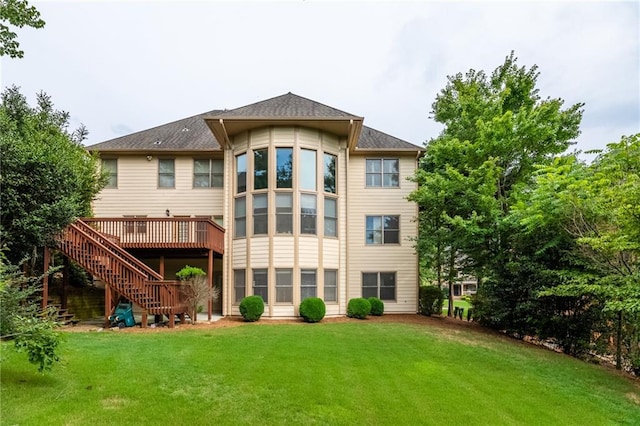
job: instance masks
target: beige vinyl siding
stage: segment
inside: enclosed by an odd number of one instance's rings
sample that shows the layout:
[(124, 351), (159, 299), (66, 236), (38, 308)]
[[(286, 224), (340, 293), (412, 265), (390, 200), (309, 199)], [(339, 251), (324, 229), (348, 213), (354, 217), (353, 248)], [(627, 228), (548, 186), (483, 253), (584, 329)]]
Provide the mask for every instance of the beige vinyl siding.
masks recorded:
[(333, 239), (325, 238), (323, 242), (323, 267), (327, 269), (340, 269), (340, 243), (337, 239)]
[[(232, 250), (233, 256), (229, 256), (232, 260), (232, 269), (241, 269), (247, 267), (247, 254), (246, 256), (247, 243), (245, 239), (236, 239), (238, 240), (233, 240), (232, 245), (233, 249)], [(227, 233), (225, 238), (229, 238)]]
[[(415, 313), (417, 309), (417, 294), (418, 272), (416, 255), (411, 238), (416, 236), (417, 226), (414, 220), (417, 214), (416, 204), (408, 202), (406, 198), (416, 185), (406, 180), (407, 176), (412, 176), (416, 165), (415, 153), (410, 155), (351, 155), (349, 167), (349, 183), (348, 206), (349, 213), (348, 232), (348, 243), (349, 269), (347, 278), (348, 288), (347, 298), (362, 297), (362, 272), (396, 272), (396, 301), (385, 301), (385, 312), (408, 313)], [(400, 184), (399, 188), (365, 188), (365, 162), (366, 158), (399, 158)], [(367, 215), (398, 215), (400, 219), (400, 244), (366, 245), (365, 240), (365, 223)]]
[(272, 130), (273, 145), (278, 146), (285, 146), (289, 145), (290, 146), (294, 144), (295, 138), (295, 129), (292, 127), (273, 127)]
[(273, 266), (276, 268), (290, 268), (292, 264), (292, 260), (294, 259), (294, 237), (290, 236), (277, 236), (273, 238)]
[[(224, 189), (220, 188), (193, 188), (193, 156), (153, 156), (151, 160), (144, 156), (121, 156), (117, 157), (118, 171), (118, 188), (106, 188), (102, 190), (93, 204), (95, 217), (121, 217), (125, 215), (146, 215), (150, 217), (166, 217), (165, 213), (168, 208), (171, 215), (200, 216), (223, 216)], [(175, 188), (158, 188), (158, 158), (175, 158)]]
[(250, 244), (251, 268), (269, 268), (269, 237), (257, 237), (250, 239)]
[(310, 237), (304, 236), (299, 239), (298, 251), (299, 255), (298, 262), (301, 267), (308, 268), (317, 268), (318, 264), (319, 255), (318, 248), (318, 237)]
[(297, 316), (297, 307), (290, 305), (273, 305), (270, 310), (271, 310), (271, 317), (280, 317), (289, 318)]

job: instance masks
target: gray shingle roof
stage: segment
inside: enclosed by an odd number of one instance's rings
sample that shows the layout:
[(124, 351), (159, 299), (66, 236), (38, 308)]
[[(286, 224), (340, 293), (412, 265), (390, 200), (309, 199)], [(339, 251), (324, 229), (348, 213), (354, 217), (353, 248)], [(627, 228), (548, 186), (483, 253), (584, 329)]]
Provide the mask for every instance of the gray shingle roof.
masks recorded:
[(220, 146), (203, 119), (206, 116), (220, 113), (221, 109), (208, 112), (189, 117), (159, 126), (88, 146), (87, 149), (94, 151), (133, 151), (162, 150), (167, 151), (186, 150), (221, 150)]
[(312, 118), (354, 118), (359, 117), (354, 115), (317, 102), (294, 94), (290, 92), (289, 93), (242, 107), (231, 110), (226, 110), (217, 114), (213, 114), (211, 118), (218, 118), (243, 117), (247, 118), (272, 117), (295, 118), (299, 117)]
[(385, 133), (363, 125), (357, 145), (357, 149), (368, 149), (391, 150), (421, 150), (422, 148), (398, 138), (392, 136)]
[[(112, 151), (180, 151), (221, 150), (220, 145), (204, 121), (204, 117), (211, 118), (255, 118), (266, 117), (328, 119), (334, 118), (338, 119), (361, 118), (356, 116), (291, 93), (231, 110), (215, 110), (200, 114), (89, 146), (88, 150), (105, 152)], [(397, 150), (418, 150), (422, 148), (400, 139), (363, 125), (358, 141), (357, 148), (362, 149)]]

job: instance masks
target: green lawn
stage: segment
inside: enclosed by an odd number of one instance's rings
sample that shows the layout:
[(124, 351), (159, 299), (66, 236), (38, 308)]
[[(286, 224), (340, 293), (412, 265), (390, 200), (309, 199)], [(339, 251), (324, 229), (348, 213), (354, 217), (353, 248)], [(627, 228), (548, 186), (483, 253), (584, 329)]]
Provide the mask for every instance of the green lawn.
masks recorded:
[(2, 343), (1, 382), (1, 423), (8, 425), (79, 425), (290, 424), (397, 425), (430, 424), (474, 425), (533, 424), (574, 425), (640, 424), (640, 384), (608, 370), (564, 356), (499, 337), (468, 331), (450, 330), (424, 325), (355, 320), (343, 323), (295, 324), (249, 324), (238, 327), (135, 333), (119, 332), (67, 333), (63, 347), (64, 367), (56, 366), (51, 374), (39, 375), (23, 354), (14, 353), (9, 343)]
[[(468, 309), (472, 307), (471, 303), (467, 302), (468, 301), (460, 300), (456, 299), (455, 301), (454, 299), (454, 308), (457, 307), (462, 307), (464, 310), (463, 317), (466, 321), (466, 317), (468, 310)], [(444, 300), (443, 309), (443, 315), (447, 316), (448, 310), (448, 300), (446, 299)]]

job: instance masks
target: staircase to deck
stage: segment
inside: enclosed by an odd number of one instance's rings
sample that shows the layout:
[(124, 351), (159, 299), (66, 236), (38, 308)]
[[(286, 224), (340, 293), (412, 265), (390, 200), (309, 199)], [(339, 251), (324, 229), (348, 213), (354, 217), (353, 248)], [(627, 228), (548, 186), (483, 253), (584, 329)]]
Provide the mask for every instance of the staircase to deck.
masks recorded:
[[(101, 280), (119, 295), (140, 306), (144, 314), (165, 315), (169, 317), (169, 324), (173, 327), (175, 314), (182, 316), (189, 311), (186, 304), (182, 299), (177, 281), (165, 281), (162, 276), (130, 254), (114, 242), (114, 238), (99, 232), (80, 219), (63, 230), (58, 240), (58, 248), (67, 256), (75, 261), (93, 275)], [(143, 325), (147, 324), (144, 315)], [(111, 310), (116, 305), (112, 303)], [(112, 312), (105, 312), (106, 316)]]

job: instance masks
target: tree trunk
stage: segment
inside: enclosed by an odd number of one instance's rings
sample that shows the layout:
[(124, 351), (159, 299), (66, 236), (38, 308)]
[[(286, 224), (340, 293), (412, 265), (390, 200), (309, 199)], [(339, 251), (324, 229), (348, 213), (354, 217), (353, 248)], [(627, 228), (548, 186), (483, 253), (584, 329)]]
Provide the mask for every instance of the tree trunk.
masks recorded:
[(616, 369), (621, 370), (622, 368), (622, 359), (621, 361), (622, 355), (622, 327), (623, 313), (621, 309), (618, 313), (617, 318), (616, 342)]
[(453, 304), (453, 287), (455, 279), (454, 275), (455, 261), (455, 255), (456, 251), (452, 249), (450, 251), (449, 265), (448, 278), (449, 289), (448, 306), (448, 315), (449, 317), (453, 316), (454, 307)]

